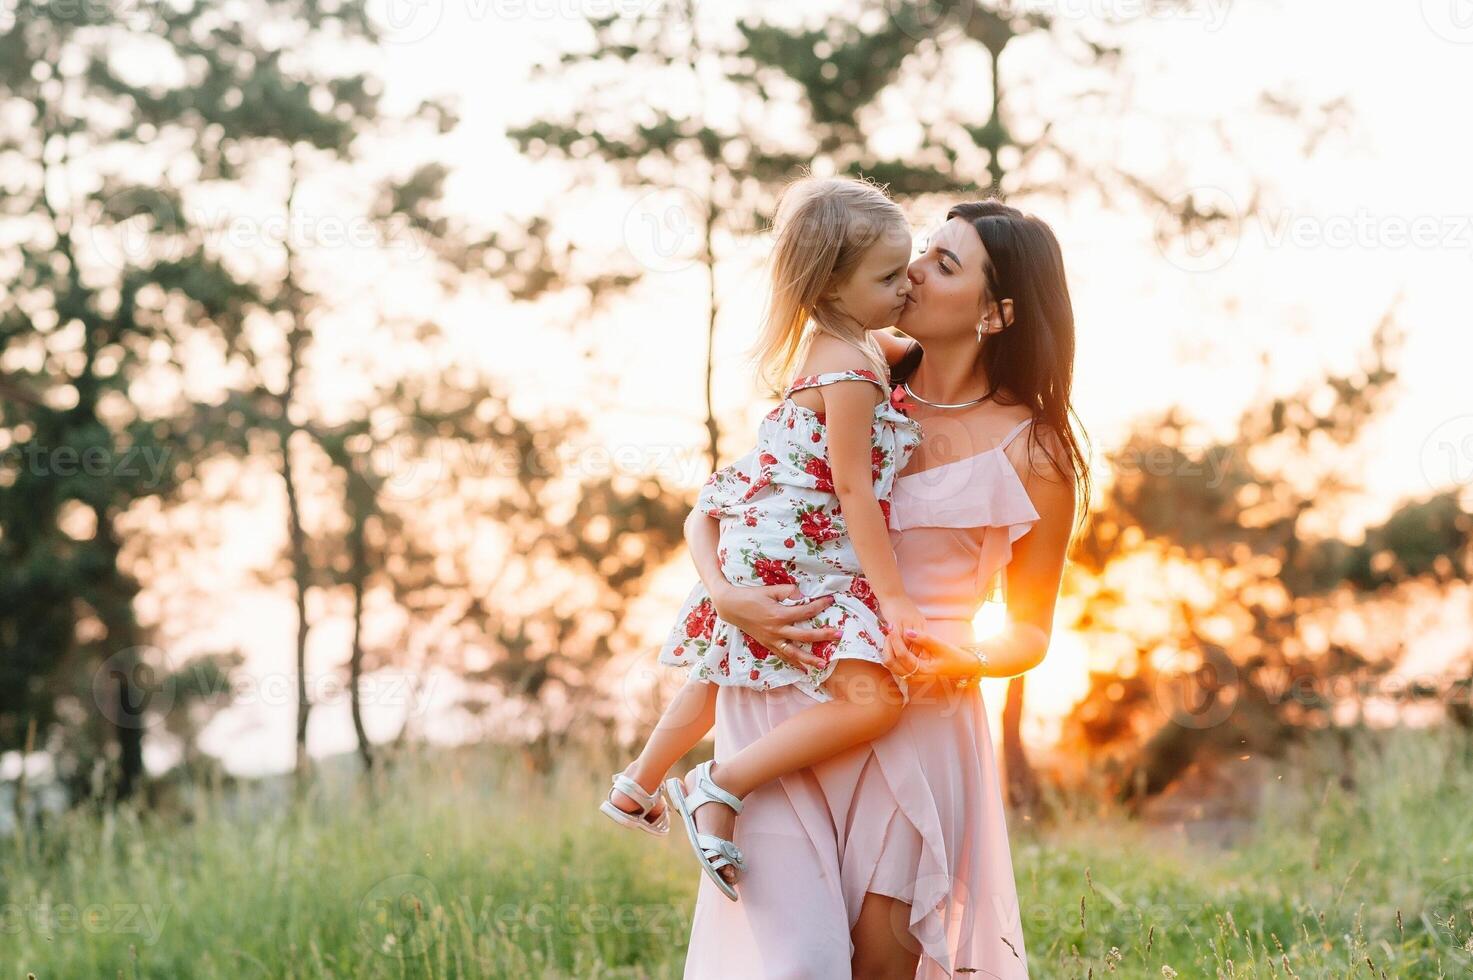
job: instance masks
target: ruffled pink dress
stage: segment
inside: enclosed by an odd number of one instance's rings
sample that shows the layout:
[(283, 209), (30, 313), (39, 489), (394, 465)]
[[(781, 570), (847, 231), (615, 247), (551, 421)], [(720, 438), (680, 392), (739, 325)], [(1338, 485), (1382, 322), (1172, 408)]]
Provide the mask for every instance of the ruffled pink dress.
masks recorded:
[[(850, 934), (867, 891), (892, 896), (908, 903), (910, 944), (921, 953), (916, 978), (1027, 978), (1028, 970), (996, 759), (981, 692), (937, 682), (912, 684), (912, 697), (895, 728), (881, 738), (748, 794), (734, 836), (751, 865), (738, 884), (741, 901), (732, 904), (702, 875), (684, 976), (701, 980), (764, 978), (768, 980), (848, 979), (853, 949)], [(1003, 588), (1012, 546), (1039, 518), (1005, 449), (1028, 426), (1025, 420), (993, 450), (898, 478), (893, 495), (891, 535), (904, 584), (936, 633), (953, 642), (971, 641), (973, 619), (989, 591)], [(718, 694), (715, 755), (719, 763), (813, 701), (790, 686), (769, 691), (723, 687)]]

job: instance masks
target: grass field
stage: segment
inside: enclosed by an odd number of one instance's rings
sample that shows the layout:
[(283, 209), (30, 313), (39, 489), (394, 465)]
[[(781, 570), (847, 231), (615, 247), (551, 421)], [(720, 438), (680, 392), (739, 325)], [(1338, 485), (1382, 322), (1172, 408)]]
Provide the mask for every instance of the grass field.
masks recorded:
[[(26, 842), (0, 841), (0, 977), (85, 978), (509, 977), (678, 978), (698, 876), (682, 842), (621, 832), (595, 811), (612, 767), (602, 758), (568, 758), (551, 777), (531, 777), (510, 754), (470, 749), (430, 754), (401, 766), (373, 801), (353, 779), (325, 780), (298, 810), (283, 806), (278, 788), (199, 792), (184, 818), (68, 816)], [(1013, 826), (1014, 860), (1033, 977), (1465, 977), (1473, 975), (1473, 747), (1454, 730), (1364, 734), (1352, 751), (1353, 795), (1339, 784), (1347, 766), (1339, 753), (1306, 748), (1279, 766), (1249, 841), (1226, 852), (1176, 843), (1154, 829), (1086, 807), (1043, 831)]]

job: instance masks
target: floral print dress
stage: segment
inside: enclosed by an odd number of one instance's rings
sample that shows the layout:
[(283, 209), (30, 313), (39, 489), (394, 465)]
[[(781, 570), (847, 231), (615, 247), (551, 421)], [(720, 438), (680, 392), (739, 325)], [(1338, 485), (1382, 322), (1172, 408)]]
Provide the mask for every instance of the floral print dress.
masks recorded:
[(693, 587), (660, 653), (660, 664), (689, 668), (692, 678), (721, 685), (766, 690), (792, 684), (819, 702), (833, 699), (821, 686), (841, 658), (883, 663), (885, 623), (847, 532), (830, 471), (824, 415), (797, 404), (788, 396), (799, 390), (847, 380), (866, 380), (880, 386), (889, 396), (874, 409), (871, 428), (871, 466), (874, 491), (888, 525), (892, 527), (890, 501), (898, 473), (920, 442), (920, 425), (900, 409), (898, 396), (871, 370), (856, 369), (801, 376), (789, 386), (778, 406), (762, 420), (755, 449), (712, 475), (701, 491), (695, 508), (720, 521), (719, 565), (727, 580), (743, 587), (794, 583), (802, 596), (783, 601), (792, 604), (831, 594), (835, 600), (808, 625), (841, 630), (840, 639), (813, 645), (813, 652), (826, 661), (821, 668), (792, 667), (749, 636), (719, 618), (702, 582)]

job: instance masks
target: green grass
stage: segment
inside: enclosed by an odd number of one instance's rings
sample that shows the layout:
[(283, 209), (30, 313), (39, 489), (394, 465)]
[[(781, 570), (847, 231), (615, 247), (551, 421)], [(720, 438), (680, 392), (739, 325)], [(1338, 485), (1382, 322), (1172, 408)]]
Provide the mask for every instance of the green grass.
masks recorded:
[[(697, 879), (680, 843), (621, 832), (595, 811), (612, 767), (602, 758), (570, 758), (550, 778), (530, 777), (512, 755), (479, 749), (432, 753), (400, 767), (374, 801), (351, 781), (329, 780), (294, 811), (265, 789), (201, 793), (183, 818), (141, 816), (126, 808), (111, 819), (72, 814), (26, 842), (0, 841), (0, 977), (77, 978), (282, 977), (475, 977), (678, 978)], [(1449, 730), (1384, 733), (1359, 739), (1349, 758), (1309, 747), (1282, 763), (1249, 840), (1227, 852), (1176, 843), (1157, 830), (1080, 805), (1075, 815), (1043, 830), (1013, 825), (1013, 856), (1033, 977), (1465, 977), (1473, 975), (1473, 819), (1473, 753), (1465, 736)], [(1339, 776), (1353, 772), (1356, 790), (1341, 789)]]

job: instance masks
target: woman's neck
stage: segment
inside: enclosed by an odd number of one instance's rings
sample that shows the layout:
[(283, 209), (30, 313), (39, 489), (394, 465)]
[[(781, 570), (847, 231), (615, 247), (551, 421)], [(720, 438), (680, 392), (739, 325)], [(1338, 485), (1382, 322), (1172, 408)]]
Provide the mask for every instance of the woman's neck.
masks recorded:
[(973, 342), (963, 343), (955, 351), (933, 341), (925, 346), (922, 358), (907, 382), (913, 392), (928, 401), (949, 404), (955, 404), (973, 400), (987, 393), (990, 382), (978, 356), (979, 347)]

